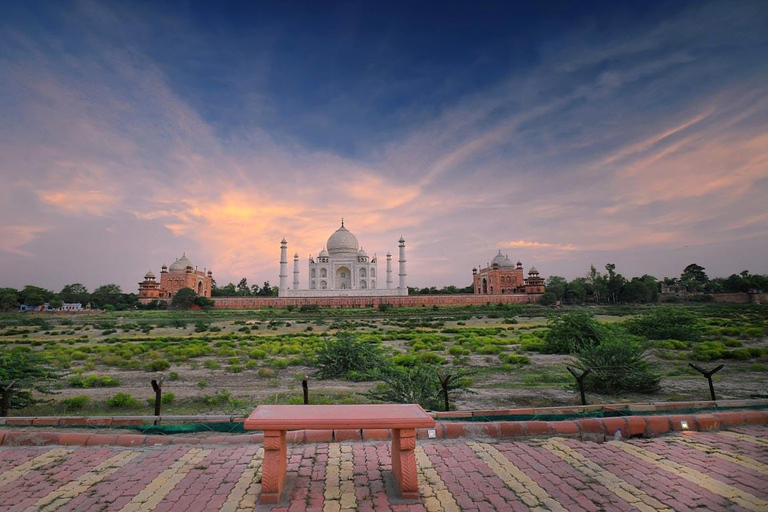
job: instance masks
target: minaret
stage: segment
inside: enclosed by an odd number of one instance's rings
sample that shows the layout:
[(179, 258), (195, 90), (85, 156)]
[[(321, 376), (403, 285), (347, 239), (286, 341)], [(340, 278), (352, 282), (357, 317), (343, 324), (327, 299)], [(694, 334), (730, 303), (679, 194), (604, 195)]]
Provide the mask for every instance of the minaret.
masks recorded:
[(293, 282), (293, 289), (298, 291), (299, 287), (299, 257), (298, 253), (295, 253), (294, 256)]
[(404, 294), (407, 295), (406, 277), (406, 268), (405, 245), (405, 241), (402, 235), (399, 241), (399, 284), (398, 288), (403, 291)]
[(389, 251), (386, 255), (386, 288), (391, 290), (393, 281), (392, 278), (392, 256)]
[(281, 242), (280, 272), (279, 277), (279, 294), (282, 295), (284, 291), (288, 290), (287, 277), (287, 242), (284, 237)]

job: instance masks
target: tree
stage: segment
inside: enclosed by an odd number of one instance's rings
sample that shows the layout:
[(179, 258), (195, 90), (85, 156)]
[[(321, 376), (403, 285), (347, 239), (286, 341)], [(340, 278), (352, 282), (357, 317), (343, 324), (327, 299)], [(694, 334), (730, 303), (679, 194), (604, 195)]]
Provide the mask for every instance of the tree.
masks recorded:
[(587, 294), (587, 287), (586, 278), (582, 277), (579, 277), (568, 283), (564, 298), (564, 301), (569, 304), (580, 304), (585, 301)]
[(0, 288), (0, 311), (6, 311), (17, 310), (19, 307), (19, 293), (16, 289), (12, 288)]
[(122, 295), (122, 291), (119, 285), (113, 284), (108, 284), (106, 285), (102, 285), (95, 289), (91, 296), (91, 301), (96, 308), (102, 309), (109, 305), (110, 305), (116, 308), (121, 301)]
[(591, 265), (590, 270), (586, 277), (587, 281), (590, 285), (591, 290), (591, 294), (595, 303), (600, 304), (601, 298), (605, 296), (607, 290), (604, 277), (599, 273), (593, 265)]
[(197, 296), (194, 300), (194, 304), (204, 310), (207, 310), (213, 308), (216, 302), (204, 296)]
[(697, 291), (702, 290), (709, 280), (708, 276), (705, 272), (705, 268), (697, 264), (694, 263), (687, 266), (683, 271), (680, 278), (681, 283), (684, 284), (689, 291)]
[(67, 303), (80, 303), (84, 305), (88, 303), (90, 299), (90, 294), (85, 286), (79, 283), (75, 283), (73, 284), (69, 284), (64, 286), (59, 294), (62, 300)]
[(36, 391), (49, 394), (53, 393), (49, 384), (59, 378), (59, 373), (50, 367), (48, 360), (27, 347), (16, 347), (0, 351), (0, 388), (2, 392), (0, 415), (7, 416), (8, 409), (18, 409), (42, 401), (33, 397), (32, 391)]
[(277, 293), (275, 289), (274, 291), (270, 284), (269, 281), (265, 281), (259, 293), (259, 295), (264, 296), (268, 296), (277, 295)]
[(21, 303), (31, 306), (41, 306), (49, 300), (54, 294), (50, 291), (36, 286), (28, 285), (20, 291), (20, 299)]
[(237, 292), (235, 285), (232, 283), (228, 283), (227, 285), (220, 289), (221, 293), (220, 297), (221, 296), (225, 296), (227, 297), (236, 296)]
[(247, 279), (245, 277), (241, 279), (236, 288), (237, 294), (241, 296), (246, 296), (250, 295), (250, 290), (247, 283)]
[(609, 262), (605, 267), (607, 271), (607, 279), (604, 279), (610, 302), (616, 303), (617, 302), (622, 289), (626, 282), (626, 280), (622, 275), (615, 272), (615, 264)]
[(196, 292), (191, 288), (187, 287), (183, 287), (177, 291), (172, 300), (171, 304), (171, 308), (176, 309), (182, 309), (187, 310), (191, 308), (195, 303), (196, 298), (198, 297)]
[(568, 281), (563, 277), (555, 275), (548, 277), (545, 283), (546, 291), (551, 293), (555, 295), (558, 301), (563, 300), (567, 289)]

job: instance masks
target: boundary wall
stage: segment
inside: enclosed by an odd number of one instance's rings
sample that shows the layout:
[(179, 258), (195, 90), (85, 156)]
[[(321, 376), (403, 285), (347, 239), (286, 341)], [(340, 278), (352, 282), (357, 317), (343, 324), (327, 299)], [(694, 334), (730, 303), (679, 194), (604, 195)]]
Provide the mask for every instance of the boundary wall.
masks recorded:
[(395, 307), (463, 306), (469, 305), (537, 303), (542, 294), (513, 294), (491, 295), (457, 294), (455, 295), (429, 295), (349, 297), (217, 297), (213, 299), (215, 309), (259, 309), (271, 307), (278, 308), (284, 308), (290, 306), (298, 307), (315, 304), (321, 307), (334, 308), (354, 308), (377, 307), (383, 303)]

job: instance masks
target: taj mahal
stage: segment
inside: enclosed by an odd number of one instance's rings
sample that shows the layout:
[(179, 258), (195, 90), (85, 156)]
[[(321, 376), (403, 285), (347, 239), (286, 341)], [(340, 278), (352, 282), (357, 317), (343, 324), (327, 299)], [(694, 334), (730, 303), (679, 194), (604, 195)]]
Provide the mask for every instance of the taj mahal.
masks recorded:
[(285, 237), (281, 242), (279, 285), (278, 297), (306, 297), (407, 296), (406, 278), (405, 239), (399, 238), (398, 283), (395, 288), (392, 273), (392, 255), (388, 252), (386, 256), (386, 268), (383, 286), (378, 268), (378, 261), (375, 255), (371, 258), (359, 244), (358, 239), (345, 226), (342, 218), (341, 225), (328, 239), (326, 245), (315, 258), (309, 255), (307, 288), (300, 289), (299, 254), (293, 254), (293, 274), (292, 287), (288, 282), (288, 245)]

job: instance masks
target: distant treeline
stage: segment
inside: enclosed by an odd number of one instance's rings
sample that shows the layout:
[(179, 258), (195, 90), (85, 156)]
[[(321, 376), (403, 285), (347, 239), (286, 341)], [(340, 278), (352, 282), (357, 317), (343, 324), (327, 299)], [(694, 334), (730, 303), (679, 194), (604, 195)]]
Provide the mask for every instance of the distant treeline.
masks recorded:
[(593, 265), (585, 276), (569, 281), (563, 277), (554, 275), (545, 280), (546, 292), (540, 301), (544, 304), (553, 304), (559, 301), (568, 304), (578, 304), (587, 302), (598, 303), (645, 303), (658, 301), (664, 284), (671, 292), (697, 294), (701, 300), (707, 300), (707, 294), (719, 293), (760, 292), (768, 291), (768, 275), (754, 275), (745, 270), (739, 274), (734, 274), (726, 278), (708, 278), (704, 267), (694, 263), (686, 266), (679, 278), (664, 277), (660, 282), (656, 277), (646, 274), (640, 277), (626, 278), (616, 271), (615, 264), (610, 263), (605, 266), (606, 272), (601, 274)]

